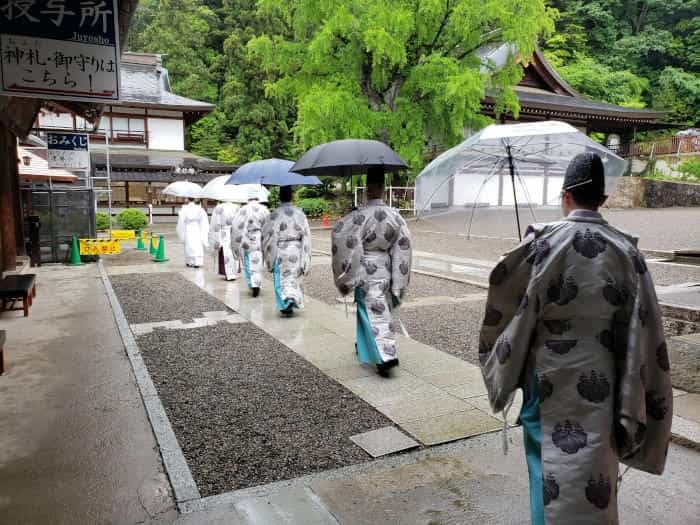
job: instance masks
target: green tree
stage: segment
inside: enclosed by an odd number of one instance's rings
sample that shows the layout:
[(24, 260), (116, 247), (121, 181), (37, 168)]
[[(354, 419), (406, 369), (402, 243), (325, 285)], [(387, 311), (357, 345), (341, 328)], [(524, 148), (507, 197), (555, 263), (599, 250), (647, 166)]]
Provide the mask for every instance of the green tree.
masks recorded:
[[(671, 118), (688, 122), (693, 120), (693, 105), (697, 106), (692, 89), (700, 70), (700, 0), (552, 0), (551, 5), (557, 12), (556, 31), (545, 43), (547, 54), (565, 78), (586, 95), (608, 101), (625, 104), (653, 106), (671, 110)], [(636, 97), (640, 86), (638, 79), (645, 80), (640, 97)], [(614, 87), (620, 81), (621, 88)]]
[(281, 19), (279, 29), (254, 38), (247, 44), (251, 54), (274, 79), (266, 82), (267, 94), (274, 99), (294, 104), (297, 114), (294, 130), (298, 144), (304, 148), (329, 140), (348, 137), (381, 139), (397, 149), (414, 168), (421, 167), (426, 143), (437, 142), (449, 146), (462, 139), (465, 127), (479, 128), (487, 122), (480, 112), (480, 104), (488, 88), (498, 96), (498, 111), (518, 112), (517, 99), (512, 88), (522, 76), (522, 69), (513, 55), (503, 68), (486, 68), (476, 53), (485, 44), (510, 42), (525, 59), (532, 54), (538, 38), (553, 29), (552, 16), (542, 0), (420, 0), (400, 0), (381, 2), (366, 0), (346, 0), (331, 2), (312, 0), (260, 0), (260, 14)]
[(211, 70), (217, 56), (216, 50), (212, 48), (209, 36), (219, 23), (214, 12), (198, 0), (158, 0), (157, 8), (154, 15), (147, 10), (145, 14), (152, 17), (139, 36), (134, 38), (138, 47), (134, 50), (165, 54), (165, 63), (171, 76), (173, 91), (181, 95), (213, 103), (218, 101), (217, 79)]
[(595, 100), (631, 107), (644, 107), (643, 95), (648, 88), (649, 82), (628, 70), (620, 71), (615, 70), (587, 56), (574, 53), (573, 61), (558, 67), (558, 72), (580, 93)]
[(676, 68), (666, 67), (661, 74), (658, 81), (659, 88), (655, 98), (655, 105), (669, 111), (669, 115), (673, 121), (690, 125), (700, 125), (700, 75), (686, 72)]
[(294, 120), (294, 108), (288, 103), (264, 98), (264, 83), (273, 79), (272, 75), (264, 72), (246, 51), (247, 42), (257, 34), (262, 33), (277, 25), (278, 20), (258, 13), (255, 0), (145, 0), (139, 6), (135, 14), (127, 44), (129, 50), (165, 54), (165, 65), (169, 71), (173, 91), (184, 96), (217, 104), (216, 110), (191, 126), (187, 134), (187, 147), (195, 153), (227, 162), (238, 163), (265, 157), (289, 157), (293, 155), (290, 128)]

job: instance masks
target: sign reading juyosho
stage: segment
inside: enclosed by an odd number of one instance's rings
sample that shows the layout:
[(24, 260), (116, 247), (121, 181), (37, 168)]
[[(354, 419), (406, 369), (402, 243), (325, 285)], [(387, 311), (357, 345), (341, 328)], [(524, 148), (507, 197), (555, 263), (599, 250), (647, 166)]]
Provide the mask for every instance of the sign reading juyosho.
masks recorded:
[(61, 168), (69, 170), (89, 170), (89, 143), (87, 134), (81, 134), (49, 132), (47, 135), (47, 141), (48, 155), (47, 159), (49, 168)]
[(1, 77), (0, 92), (10, 95), (89, 101), (102, 100), (119, 100), (119, 48), (117, 23), (118, 11), (116, 0), (0, 0), (0, 69)]

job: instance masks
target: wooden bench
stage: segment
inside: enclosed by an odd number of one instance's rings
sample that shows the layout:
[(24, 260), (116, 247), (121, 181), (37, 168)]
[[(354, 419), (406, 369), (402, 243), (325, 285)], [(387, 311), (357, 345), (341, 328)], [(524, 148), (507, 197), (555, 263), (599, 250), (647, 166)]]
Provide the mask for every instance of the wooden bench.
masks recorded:
[(29, 315), (29, 308), (33, 303), (33, 299), (36, 295), (35, 274), (24, 274), (20, 275), (13, 275), (7, 276), (0, 281), (0, 300), (2, 300), (2, 308), (7, 310), (7, 303), (11, 302), (10, 310), (14, 310), (14, 301), (22, 300), (24, 313), (25, 317)]
[(4, 372), (4, 346), (6, 338), (6, 333), (4, 330), (0, 330), (0, 374), (1, 376)]

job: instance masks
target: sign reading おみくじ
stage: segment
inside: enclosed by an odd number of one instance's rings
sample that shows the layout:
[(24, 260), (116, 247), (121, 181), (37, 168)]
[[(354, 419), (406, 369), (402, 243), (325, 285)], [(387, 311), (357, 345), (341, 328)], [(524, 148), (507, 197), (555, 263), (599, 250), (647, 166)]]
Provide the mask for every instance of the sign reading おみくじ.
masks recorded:
[(89, 138), (87, 134), (52, 132), (47, 132), (47, 141), (48, 155), (47, 159), (49, 168), (62, 168), (68, 170), (88, 170), (90, 161), (89, 152)]
[(116, 0), (0, 0), (0, 93), (19, 96), (91, 101), (119, 99), (119, 71), (118, 12)]

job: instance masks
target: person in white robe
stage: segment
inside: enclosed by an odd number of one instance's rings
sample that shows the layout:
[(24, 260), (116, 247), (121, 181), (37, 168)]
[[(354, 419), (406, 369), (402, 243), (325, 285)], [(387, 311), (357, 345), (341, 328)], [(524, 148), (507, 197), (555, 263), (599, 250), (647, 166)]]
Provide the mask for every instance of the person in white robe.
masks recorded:
[(381, 376), (388, 376), (390, 369), (399, 363), (394, 335), (401, 326), (395, 314), (408, 288), (412, 261), (411, 237), (406, 223), (398, 211), (385, 205), (382, 199), (384, 194), (384, 173), (382, 168), (370, 168), (367, 175), (367, 207), (353, 211), (338, 221), (332, 234), (332, 266), (336, 286), (343, 296), (353, 293), (357, 307), (357, 322), (356, 337), (357, 353), (361, 362), (375, 364)]
[(490, 285), (479, 345), (479, 360), (493, 411), (507, 411), (516, 389), (523, 389), (524, 399), (519, 419), (522, 424), (530, 483), (531, 523), (552, 525), (619, 524), (617, 501), (618, 462), (654, 474), (663, 473), (670, 437), (673, 401), (669, 361), (660, 310), (650, 272), (637, 246), (637, 239), (614, 228), (597, 211), (606, 199), (604, 169), (600, 156), (586, 152), (574, 158), (565, 174), (562, 196), (563, 221), (530, 226), (522, 243), (499, 262), (490, 276)]
[(234, 219), (234, 225), (232, 246), (234, 251), (239, 254), (243, 262), (243, 266), (246, 282), (254, 298), (259, 295), (262, 284), (263, 261), (262, 246), (262, 229), (269, 212), (268, 208), (259, 202), (257, 190), (251, 190), (248, 203), (239, 209)]
[(293, 315), (294, 309), (303, 308), (303, 277), (309, 274), (311, 263), (311, 231), (306, 217), (302, 210), (292, 205), (293, 193), (291, 186), (281, 186), (280, 191), (280, 206), (268, 216), (264, 225), (262, 238), (264, 259), (267, 268), (273, 275), (276, 307), (285, 316)]
[(176, 230), (179, 239), (184, 243), (185, 261), (186, 266), (198, 268), (203, 265), (204, 254), (204, 250), (207, 245), (208, 239), (209, 222), (207, 214), (203, 209), (197, 200), (190, 198), (187, 204), (180, 208)]
[(232, 249), (232, 236), (234, 219), (240, 206), (231, 202), (222, 202), (213, 209), (209, 232), (209, 248), (214, 252), (218, 274), (223, 276), (228, 281), (235, 280), (240, 270), (239, 259)]

